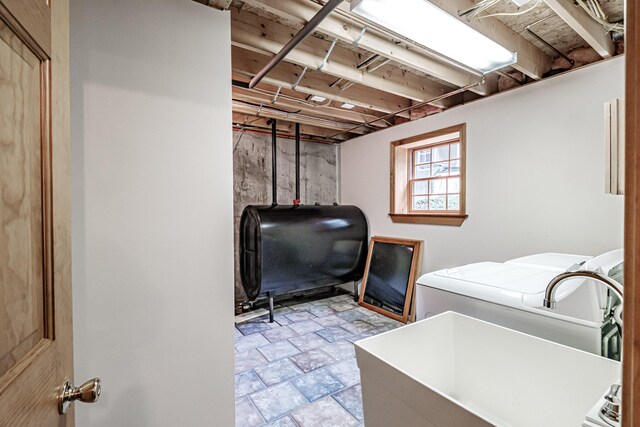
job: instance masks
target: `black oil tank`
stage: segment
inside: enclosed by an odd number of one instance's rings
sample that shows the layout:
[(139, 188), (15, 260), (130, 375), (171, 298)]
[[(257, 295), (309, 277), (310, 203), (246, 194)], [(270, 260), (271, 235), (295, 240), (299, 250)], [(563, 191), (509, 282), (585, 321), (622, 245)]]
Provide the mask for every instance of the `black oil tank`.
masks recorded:
[(273, 296), (299, 292), (325, 286), (330, 286), (362, 278), (367, 255), (368, 237), (368, 228), (365, 216), (360, 209), (354, 206), (325, 205), (317, 206), (295, 205), (277, 206), (247, 206), (243, 212), (240, 224), (240, 271), (243, 287), (249, 299), (253, 300), (271, 291)]

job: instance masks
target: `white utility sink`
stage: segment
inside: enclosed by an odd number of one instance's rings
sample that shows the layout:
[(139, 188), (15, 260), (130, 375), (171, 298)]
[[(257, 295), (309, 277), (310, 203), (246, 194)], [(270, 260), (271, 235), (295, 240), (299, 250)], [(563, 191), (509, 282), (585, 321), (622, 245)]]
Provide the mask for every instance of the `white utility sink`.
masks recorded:
[(564, 427), (581, 425), (587, 413), (605, 392), (620, 376), (621, 363), (453, 312), (446, 313), (376, 336), (356, 342), (356, 353), (361, 375), (365, 422), (368, 427), (408, 426), (415, 427), (493, 426), (534, 427)]

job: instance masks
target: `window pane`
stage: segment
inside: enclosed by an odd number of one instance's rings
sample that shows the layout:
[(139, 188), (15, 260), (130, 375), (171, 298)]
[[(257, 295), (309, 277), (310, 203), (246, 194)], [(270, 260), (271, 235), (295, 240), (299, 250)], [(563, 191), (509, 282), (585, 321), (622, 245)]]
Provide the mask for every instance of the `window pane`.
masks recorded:
[(460, 178), (449, 178), (448, 181), (448, 193), (459, 193), (460, 191)]
[(461, 158), (460, 157), (460, 143), (455, 143), (450, 145), (451, 147), (451, 159)]
[(446, 196), (433, 196), (429, 198), (429, 209), (432, 210), (446, 210)]
[(417, 197), (413, 197), (412, 206), (412, 210), (428, 210), (428, 197), (424, 196), (415, 196)]
[(428, 181), (417, 181), (413, 183), (413, 194), (415, 195), (428, 194)]
[(414, 179), (415, 178), (427, 178), (431, 176), (431, 166), (432, 165), (429, 164), (425, 165), (419, 165), (415, 167)]
[(443, 176), (447, 176), (449, 173), (449, 165), (448, 161), (443, 163), (436, 163), (432, 164), (432, 176), (436, 177)]
[(442, 146), (436, 147), (432, 149), (433, 153), (433, 161), (436, 162), (446, 160), (450, 159), (449, 158), (449, 145), (446, 145)]
[(451, 175), (460, 175), (460, 160), (454, 160), (456, 161), (451, 161)]
[(431, 161), (431, 149), (421, 149), (423, 150), (419, 150), (414, 153), (414, 160), (416, 164), (425, 163), (427, 163)]
[(448, 198), (448, 210), (459, 210), (460, 206), (459, 202), (460, 200), (460, 196), (458, 195), (450, 195)]
[(430, 190), (430, 194), (446, 194), (447, 190), (446, 185), (446, 179), (437, 179), (435, 180), (431, 180), (429, 183)]

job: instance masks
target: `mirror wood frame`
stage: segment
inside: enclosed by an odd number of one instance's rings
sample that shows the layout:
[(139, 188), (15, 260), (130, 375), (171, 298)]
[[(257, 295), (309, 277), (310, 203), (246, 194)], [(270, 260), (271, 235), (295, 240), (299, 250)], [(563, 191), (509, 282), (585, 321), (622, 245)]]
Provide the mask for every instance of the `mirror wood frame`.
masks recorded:
[(622, 427), (634, 427), (634, 420), (640, 420), (640, 193), (640, 174), (637, 169), (640, 159), (640, 149), (638, 145), (640, 138), (640, 131), (638, 123), (640, 119), (640, 4), (636, 1), (627, 1), (625, 22), (626, 28), (625, 40), (626, 82), (625, 106), (626, 116), (625, 124), (626, 136), (625, 149), (626, 153), (625, 170), (625, 235), (624, 239), (625, 257), (624, 321), (622, 378), (623, 393), (622, 414)]
[[(358, 300), (359, 305), (403, 323), (407, 323), (412, 308), (413, 294), (415, 287), (416, 278), (420, 273), (420, 263), (422, 255), (422, 240), (417, 240), (377, 236), (373, 236), (370, 240), (369, 249), (366, 262), (364, 276), (362, 280), (362, 286)], [(388, 243), (413, 247), (413, 254), (409, 274), (405, 299), (402, 316), (392, 312), (365, 302), (364, 299), (374, 247), (376, 242), (381, 243)]]

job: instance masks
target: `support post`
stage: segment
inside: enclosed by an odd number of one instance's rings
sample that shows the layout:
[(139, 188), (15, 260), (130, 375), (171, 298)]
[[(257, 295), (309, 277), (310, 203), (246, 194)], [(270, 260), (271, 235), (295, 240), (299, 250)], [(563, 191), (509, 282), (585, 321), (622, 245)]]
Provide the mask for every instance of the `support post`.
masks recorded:
[(269, 123), (271, 124), (272, 130), (272, 205), (275, 206), (277, 205), (277, 123), (275, 119), (270, 119)]
[(295, 127), (295, 200), (298, 201), (293, 203), (300, 203), (300, 124), (296, 122)]
[(269, 291), (268, 290), (267, 295), (269, 302), (269, 319), (270, 323), (274, 323), (274, 300), (273, 295), (271, 291)]

